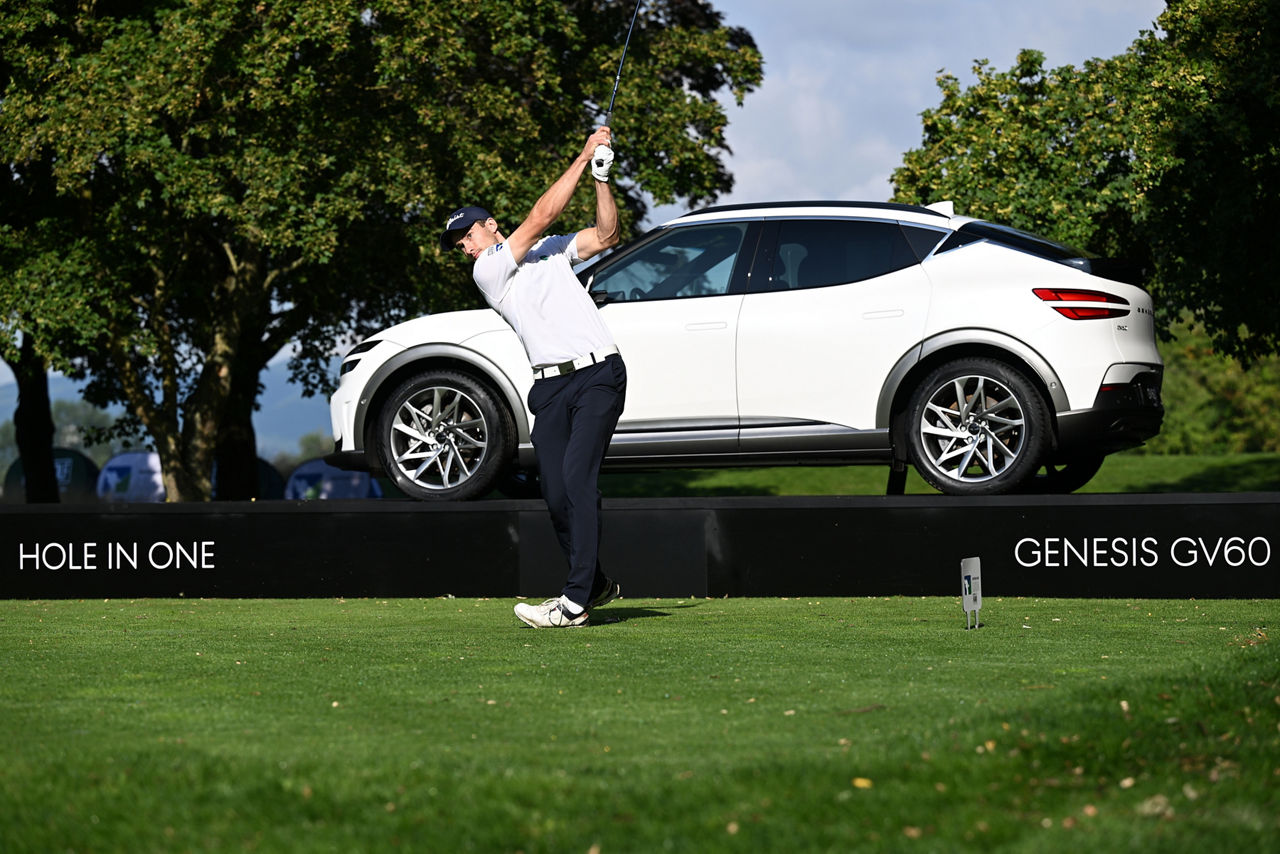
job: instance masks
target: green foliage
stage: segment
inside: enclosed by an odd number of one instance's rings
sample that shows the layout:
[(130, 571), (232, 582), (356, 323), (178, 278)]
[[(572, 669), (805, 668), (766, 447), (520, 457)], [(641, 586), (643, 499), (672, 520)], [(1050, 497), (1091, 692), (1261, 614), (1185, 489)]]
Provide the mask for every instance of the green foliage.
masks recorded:
[(292, 472), (302, 463), (312, 459), (322, 457), (334, 449), (332, 436), (323, 431), (316, 431), (301, 436), (298, 441), (298, 451), (294, 453), (279, 453), (269, 462), (282, 476), (287, 481)]
[(0, 423), (0, 474), (6, 473), (14, 461), (18, 459), (19, 454), (16, 442), (16, 435), (14, 423), (11, 419)]
[(924, 204), (950, 199), (964, 215), (990, 219), (1038, 233), (1106, 255), (1129, 247), (1116, 243), (1122, 236), (1110, 231), (1117, 218), (1115, 207), (1127, 208), (1131, 198), (1130, 152), (1132, 147), (1124, 58), (1090, 61), (1082, 68), (1065, 67), (1046, 72), (1041, 52), (1024, 49), (1009, 72), (999, 72), (983, 60), (973, 66), (978, 81), (963, 91), (957, 78), (947, 73), (937, 79), (943, 103), (922, 113), (924, 136), (922, 147), (905, 153), (903, 164), (892, 173), (896, 201)]
[(1142, 450), (1154, 454), (1212, 454), (1280, 451), (1280, 436), (1274, 427), (1280, 411), (1280, 356), (1265, 356), (1243, 363), (1216, 350), (1210, 336), (1196, 325), (1185, 321), (1174, 328), (1174, 335), (1160, 347), (1165, 366), (1163, 397), (1167, 410), (1161, 432)]
[(51, 408), (55, 426), (54, 446), (82, 451), (100, 467), (112, 457), (124, 451), (143, 448), (135, 437), (115, 435), (112, 431), (116, 420), (110, 413), (82, 401), (54, 400)]
[(1270, 217), (1280, 206), (1280, 152), (1274, 138), (1280, 123), (1280, 0), (1184, 0), (1170, 4), (1158, 21), (1164, 35), (1144, 34), (1131, 50), (1149, 82), (1134, 111), (1140, 133), (1136, 188), (1143, 201), (1139, 212), (1143, 235), (1151, 242), (1162, 287), (1160, 293), (1172, 317), (1187, 309), (1210, 333), (1218, 350), (1246, 361), (1280, 351), (1280, 304), (1271, 294), (1280, 269), (1280, 254)]
[[(99, 467), (116, 454), (141, 447), (136, 437), (120, 436), (111, 433), (117, 420), (111, 414), (86, 402), (60, 399), (52, 402), (51, 411), (55, 428), (52, 447), (76, 450), (85, 454)], [(14, 421), (6, 420), (0, 424), (0, 475), (18, 458)]]
[(1174, 323), (1188, 310), (1208, 333), (1218, 350), (1247, 362), (1280, 349), (1280, 304), (1269, 295), (1280, 265), (1268, 214), (1280, 206), (1280, 153), (1274, 144), (1274, 128), (1280, 125), (1280, 0), (1186, 0), (1171, 4), (1157, 22), (1163, 33), (1142, 33), (1125, 54), (1046, 72), (1040, 52), (1024, 50), (1011, 70), (1001, 73), (980, 60), (975, 66), (976, 82), (963, 90), (953, 75), (940, 76), (941, 105), (923, 113), (923, 141), (893, 174), (896, 200), (909, 202), (956, 201), (958, 212), (1019, 226), (1104, 255), (1123, 257), (1144, 268), (1166, 323)]
[(966, 632), (958, 598), (622, 600), (596, 612), (601, 624), (568, 632), (520, 628), (507, 601), (434, 599), (267, 601), (167, 600), (0, 603), (0, 652), (12, 677), (0, 684), (4, 850), (413, 851), (1128, 851), (1274, 850), (1280, 820), (1273, 803), (1280, 752), (1275, 600), (1207, 602), (1000, 598), (987, 593), (980, 630)]
[[(229, 423), (247, 436), (259, 371), (289, 341), (299, 346), (291, 369), (313, 391), (325, 390), (327, 365), (335, 346), (410, 315), (476, 303), (466, 267), (436, 247), (443, 216), (461, 202), (481, 202), (507, 221), (519, 221), (600, 119), (631, 8), (630, 0), (419, 3), (395, 0), (356, 5), (310, 0), (200, 0), (108, 5), (32, 0), (0, 11), (0, 228), (0, 342), (18, 328), (32, 333), (55, 369), (92, 374), (91, 401), (126, 403), (126, 418), (147, 430), (163, 463), (169, 496), (208, 498), (213, 454)], [(709, 200), (732, 185), (721, 161), (725, 115), (717, 95), (727, 88), (739, 99), (760, 81), (760, 56), (746, 32), (722, 27), (720, 16), (703, 0), (650, 2), (637, 30), (614, 120), (624, 230), (643, 216), (640, 182), (661, 202)], [(586, 226), (593, 206), (584, 192), (566, 216), (565, 229)]]

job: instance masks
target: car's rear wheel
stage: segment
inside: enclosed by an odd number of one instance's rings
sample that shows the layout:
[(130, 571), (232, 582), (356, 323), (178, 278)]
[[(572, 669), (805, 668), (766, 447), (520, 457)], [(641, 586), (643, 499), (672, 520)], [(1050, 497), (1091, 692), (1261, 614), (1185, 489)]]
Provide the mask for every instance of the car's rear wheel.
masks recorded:
[(912, 463), (927, 482), (944, 493), (955, 495), (985, 495), (1012, 492), (1036, 472), (1048, 443), (1049, 412), (1040, 394), (1026, 377), (1004, 362), (982, 358), (966, 358), (947, 363), (930, 373), (912, 394), (906, 419), (907, 443)]
[(468, 375), (451, 371), (427, 371), (405, 380), (392, 392), (378, 417), (376, 447), (383, 469), (403, 493), (418, 500), (466, 500), (491, 492), (510, 460), (515, 446), (515, 429), (510, 413), (484, 384)]
[(1105, 459), (1105, 455), (1100, 453), (1085, 453), (1046, 463), (1040, 471), (1023, 483), (1020, 491), (1027, 494), (1069, 494), (1086, 485), (1100, 469)]

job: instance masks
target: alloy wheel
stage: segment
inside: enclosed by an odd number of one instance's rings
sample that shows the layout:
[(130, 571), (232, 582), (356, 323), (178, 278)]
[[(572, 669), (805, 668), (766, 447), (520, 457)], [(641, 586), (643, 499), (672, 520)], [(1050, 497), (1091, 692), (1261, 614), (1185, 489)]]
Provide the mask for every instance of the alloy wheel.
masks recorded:
[(929, 461), (943, 476), (962, 483), (980, 483), (998, 477), (1014, 464), (1023, 450), (1026, 437), (1026, 417), (1021, 402), (1011, 389), (998, 380), (979, 374), (970, 374), (952, 378), (938, 386), (929, 396), (918, 426), (920, 443)]
[(392, 417), (389, 437), (391, 457), (400, 474), (417, 487), (431, 491), (456, 488), (473, 476), (483, 462), (488, 445), (489, 427), (482, 410), (470, 396), (456, 388), (438, 385), (420, 389), (403, 401)]

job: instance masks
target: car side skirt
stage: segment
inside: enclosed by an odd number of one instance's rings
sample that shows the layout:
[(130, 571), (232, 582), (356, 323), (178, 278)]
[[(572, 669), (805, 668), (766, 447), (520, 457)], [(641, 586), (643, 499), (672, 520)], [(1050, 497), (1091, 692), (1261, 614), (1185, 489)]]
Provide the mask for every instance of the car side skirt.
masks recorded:
[[(887, 429), (860, 430), (824, 423), (756, 419), (747, 424), (731, 425), (650, 422), (623, 426), (613, 436), (603, 466), (607, 470), (702, 467), (874, 464), (892, 460), (890, 434)], [(534, 462), (532, 445), (521, 445), (519, 457), (523, 466)]]

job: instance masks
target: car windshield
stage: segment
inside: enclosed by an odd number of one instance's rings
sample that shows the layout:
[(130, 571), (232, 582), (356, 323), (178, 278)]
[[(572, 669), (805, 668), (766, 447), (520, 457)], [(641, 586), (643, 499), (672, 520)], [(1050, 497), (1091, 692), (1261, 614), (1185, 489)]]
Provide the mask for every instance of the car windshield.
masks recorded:
[(718, 295), (728, 293), (735, 262), (747, 227), (747, 223), (720, 223), (684, 227), (667, 230), (644, 242), (593, 276), (591, 291), (607, 295), (610, 301), (633, 301)]

